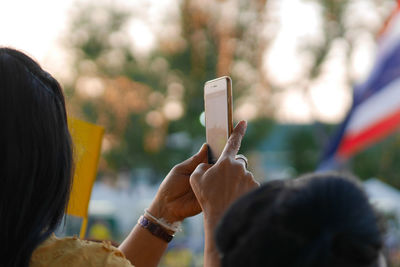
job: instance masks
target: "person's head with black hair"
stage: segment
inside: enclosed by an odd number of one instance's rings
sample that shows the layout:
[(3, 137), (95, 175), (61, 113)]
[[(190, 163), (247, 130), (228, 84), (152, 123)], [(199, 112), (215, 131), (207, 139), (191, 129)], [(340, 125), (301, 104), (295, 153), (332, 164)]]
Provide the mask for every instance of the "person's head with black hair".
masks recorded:
[(382, 246), (381, 229), (378, 222), (378, 216), (370, 204), (366, 195), (355, 179), (339, 174), (331, 173), (329, 174), (313, 174), (293, 180), (273, 181), (266, 183), (258, 189), (246, 195), (233, 204), (223, 217), (216, 231), (216, 238), (217, 246), (221, 255), (221, 263), (223, 267), (247, 267), (276, 266), (289, 267), (339, 267), (378, 266), (378, 260)]
[(71, 184), (73, 163), (72, 156), (72, 144), (67, 124), (67, 118), (62, 90), (58, 82), (32, 59), (26, 55), (14, 49), (0, 47), (0, 197), (0, 240), (3, 245), (0, 251), (0, 266), (29, 266), (29, 260), (34, 249), (53, 232), (62, 218), (68, 200)]

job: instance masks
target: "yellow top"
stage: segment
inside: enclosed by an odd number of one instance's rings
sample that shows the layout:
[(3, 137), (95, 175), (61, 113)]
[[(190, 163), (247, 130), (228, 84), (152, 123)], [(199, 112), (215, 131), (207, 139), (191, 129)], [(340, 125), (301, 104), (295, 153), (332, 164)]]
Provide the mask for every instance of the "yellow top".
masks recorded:
[(50, 238), (43, 242), (33, 253), (30, 263), (30, 267), (72, 267), (70, 266), (79, 267), (133, 267), (129, 261), (127, 260), (122, 252), (108, 242), (103, 241), (102, 243), (93, 242), (79, 239), (75, 237), (58, 238), (53, 234)]

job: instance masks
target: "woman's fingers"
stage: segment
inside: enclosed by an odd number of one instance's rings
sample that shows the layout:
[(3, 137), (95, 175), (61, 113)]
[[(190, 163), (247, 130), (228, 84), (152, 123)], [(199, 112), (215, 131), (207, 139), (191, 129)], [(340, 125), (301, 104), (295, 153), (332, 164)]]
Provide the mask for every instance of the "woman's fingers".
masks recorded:
[(202, 163), (198, 165), (191, 175), (191, 180), (193, 179), (197, 179), (202, 177), (206, 171), (212, 167), (213, 166), (212, 164)]
[(196, 168), (199, 164), (207, 162), (207, 152), (208, 148), (206, 144), (203, 144), (199, 151), (194, 155), (188, 159), (177, 165), (173, 168), (178, 172), (184, 174), (190, 175)]
[(228, 140), (228, 141), (218, 161), (223, 159), (226, 158), (232, 158), (234, 159), (240, 148), (241, 143), (242, 139), (243, 138), (246, 131), (247, 126), (247, 122), (245, 121), (240, 121), (236, 126)]

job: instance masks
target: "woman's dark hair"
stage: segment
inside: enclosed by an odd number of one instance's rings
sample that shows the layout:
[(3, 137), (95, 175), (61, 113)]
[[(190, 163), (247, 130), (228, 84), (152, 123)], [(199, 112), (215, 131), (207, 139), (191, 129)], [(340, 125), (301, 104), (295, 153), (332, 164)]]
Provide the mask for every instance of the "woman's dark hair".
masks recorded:
[(53, 232), (63, 216), (69, 196), (72, 180), (72, 144), (67, 124), (67, 118), (62, 90), (58, 82), (27, 55), (13, 49), (0, 47), (0, 218), (0, 240), (3, 245), (0, 251), (0, 266), (29, 266), (29, 261), (33, 250)]
[(216, 235), (217, 246), (220, 252), (223, 267), (259, 267), (263, 266), (286, 267), (319, 267), (376, 266), (382, 243), (378, 217), (369, 203), (367, 196), (354, 179), (338, 174), (314, 174), (293, 180), (269, 182), (235, 202), (227, 212), (217, 228)]

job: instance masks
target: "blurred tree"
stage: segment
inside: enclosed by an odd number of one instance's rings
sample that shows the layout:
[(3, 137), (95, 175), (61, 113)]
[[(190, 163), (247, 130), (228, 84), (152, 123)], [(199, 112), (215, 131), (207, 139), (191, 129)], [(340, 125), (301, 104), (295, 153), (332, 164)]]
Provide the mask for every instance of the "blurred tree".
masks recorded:
[[(367, 33), (376, 36), (380, 30), (382, 25), (397, 3), (397, 1), (387, 0), (375, 0), (365, 1), (365, 3), (382, 7), (389, 4), (389, 9), (377, 9), (378, 17), (382, 22), (374, 26), (369, 20), (351, 22), (351, 11), (356, 1), (343, 0), (339, 1), (325, 0), (323, 1), (318, 1), (323, 9), (324, 24), (324, 44), (319, 47), (308, 46), (312, 49), (316, 49), (316, 54), (315, 62), (310, 72), (311, 79), (320, 75), (322, 71), (324, 61), (326, 61), (328, 55), (337, 40), (345, 40), (347, 47), (346, 55), (346, 65), (345, 63), (347, 84), (354, 86), (357, 81), (351, 70), (351, 66), (354, 54), (354, 48), (360, 40), (358, 39)], [(362, 179), (366, 179), (375, 177), (400, 189), (400, 182), (398, 178), (399, 168), (397, 163), (400, 158), (399, 141), (399, 135), (396, 133), (383, 141), (374, 145), (366, 150), (361, 152), (349, 161), (347, 168)]]
[[(280, 26), (274, 18), (272, 10), (279, 0), (257, 0), (253, 1), (239, 0), (181, 0), (170, 3), (178, 5), (157, 18), (158, 28), (154, 25), (154, 19), (143, 4), (141, 9), (127, 7), (112, 1), (80, 2), (72, 12), (70, 28), (64, 42), (74, 58), (75, 79), (66, 86), (70, 113), (107, 127), (100, 170), (114, 172), (144, 168), (152, 170), (154, 179), (158, 179), (175, 164), (194, 153), (205, 140), (205, 131), (199, 119), (203, 109), (203, 85), (205, 81), (223, 75), (230, 75), (234, 82), (234, 116), (235, 120), (246, 119), (252, 121), (242, 147), (243, 153), (250, 149), (257, 149), (261, 141), (266, 138), (274, 122), (269, 119), (275, 117), (280, 108), (275, 96), (290, 87), (300, 88), (316, 122), (320, 120), (316, 104), (310, 91), (312, 84), (328, 72), (326, 65), (338, 43), (345, 43), (345, 79), (349, 87), (353, 85), (355, 78), (350, 69), (354, 54), (353, 47), (365, 33), (371, 35), (378, 30), (367, 23), (349, 20), (353, 6), (358, 1), (346, 0), (301, 0), (315, 4), (320, 13), (320, 31), (322, 35), (319, 41), (304, 38), (297, 49), (311, 61), (304, 65), (304, 75), (290, 84), (283, 85), (272, 82), (264, 65), (264, 55), (277, 34)], [(295, 131), (289, 141), (291, 154), (289, 162), (299, 173), (312, 170), (319, 156), (304, 156), (305, 151), (321, 151), (330, 131), (325, 126), (308, 133)], [(132, 37), (142, 43), (141, 36), (132, 36), (131, 26), (141, 19), (154, 33), (154, 46), (144, 54), (132, 42)], [(395, 0), (363, 0), (378, 6)], [(387, 15), (383, 10), (377, 10), (380, 19)], [(359, 167), (355, 167), (356, 174), (363, 172)]]
[[(129, 26), (136, 11), (108, 2), (79, 3), (73, 13), (72, 22), (65, 43), (74, 56), (74, 67), (77, 76), (67, 88), (67, 93), (70, 113), (106, 127), (106, 133), (103, 147), (105, 161), (101, 161), (101, 170), (106, 171), (130, 170), (134, 168), (146, 168), (154, 171), (154, 177), (169, 170), (173, 165), (189, 156), (204, 142), (205, 131), (199, 119), (203, 109), (203, 85), (205, 81), (223, 75), (232, 75), (234, 82), (234, 95), (235, 105), (242, 106), (244, 102), (242, 98), (248, 90), (253, 89), (261, 92), (269, 89), (261, 84), (260, 57), (266, 42), (257, 31), (263, 22), (265, 1), (257, 1), (250, 3), (246, 1), (208, 1), (211, 6), (205, 5), (203, 1), (183, 0), (180, 5), (176, 27), (181, 34), (169, 36), (159, 33), (156, 47), (147, 56), (137, 52), (129, 39)], [(251, 138), (247, 143), (253, 148), (265, 137), (259, 133), (265, 133), (270, 122), (259, 120), (260, 129), (249, 131)], [(262, 93), (257, 102), (260, 108), (251, 108), (261, 113), (268, 108), (268, 102), (262, 103)], [(165, 32), (171, 28), (171, 21), (165, 21)], [(242, 12), (248, 15), (245, 19)], [(248, 24), (255, 26), (249, 29)]]
[(362, 179), (377, 178), (387, 183), (400, 189), (400, 181), (399, 177), (400, 169), (398, 162), (400, 162), (400, 136), (396, 134), (373, 146), (354, 157), (350, 162), (352, 170)]
[(296, 171), (298, 175), (314, 171), (316, 169), (318, 161), (318, 154), (319, 150), (311, 128), (304, 128), (291, 133), (291, 135), (288, 139), (289, 161)]

